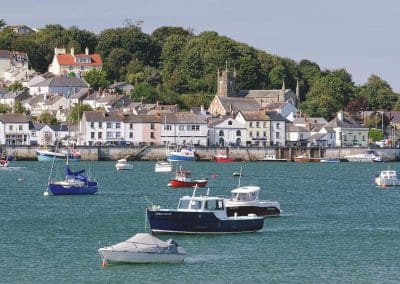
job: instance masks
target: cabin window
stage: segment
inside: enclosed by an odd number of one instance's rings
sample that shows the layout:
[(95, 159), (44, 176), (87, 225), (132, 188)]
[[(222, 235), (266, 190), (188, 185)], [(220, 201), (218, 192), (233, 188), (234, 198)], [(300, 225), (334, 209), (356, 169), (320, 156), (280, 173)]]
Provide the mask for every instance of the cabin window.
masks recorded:
[(224, 209), (223, 202), (222, 200), (210, 200), (206, 202), (205, 208), (207, 208), (209, 210), (222, 210)]
[(189, 205), (189, 200), (180, 200), (178, 207), (180, 209), (188, 209)]
[(192, 200), (190, 204), (190, 209), (201, 209), (201, 201), (197, 200)]

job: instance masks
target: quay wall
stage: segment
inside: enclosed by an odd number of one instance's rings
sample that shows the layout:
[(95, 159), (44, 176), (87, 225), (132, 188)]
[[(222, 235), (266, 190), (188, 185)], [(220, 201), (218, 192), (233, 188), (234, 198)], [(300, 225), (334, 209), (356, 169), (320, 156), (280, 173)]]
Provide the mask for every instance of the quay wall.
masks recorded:
[[(247, 161), (256, 161), (261, 159), (267, 155), (273, 154), (278, 158), (285, 158), (291, 160), (296, 156), (302, 154), (310, 155), (312, 157), (322, 157), (339, 158), (344, 159), (344, 156), (364, 153), (368, 148), (313, 148), (287, 147), (262, 147), (258, 148), (254, 147), (241, 147), (237, 148), (233, 147), (229, 149), (229, 156), (238, 160)], [(81, 160), (117, 160), (123, 158), (130, 160), (160, 160), (165, 159), (166, 155), (165, 147), (154, 147), (146, 146), (142, 147), (124, 146), (82, 146), (75, 149), (81, 152)], [(36, 151), (40, 147), (32, 146), (18, 146), (0, 145), (1, 155), (11, 155), (15, 157), (19, 160), (36, 160)], [(384, 160), (391, 161), (400, 161), (400, 148), (377, 148), (376, 151), (382, 156)], [(219, 148), (211, 147), (198, 148), (195, 152), (198, 160), (213, 160), (214, 155)]]

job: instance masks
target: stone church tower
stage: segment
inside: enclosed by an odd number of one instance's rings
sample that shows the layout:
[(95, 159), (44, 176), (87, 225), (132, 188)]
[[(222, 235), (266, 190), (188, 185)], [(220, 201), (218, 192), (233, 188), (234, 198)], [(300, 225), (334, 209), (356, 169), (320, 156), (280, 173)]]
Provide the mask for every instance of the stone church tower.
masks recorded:
[(236, 71), (234, 71), (232, 75), (230, 72), (229, 73), (227, 66), (226, 69), (222, 71), (218, 69), (217, 74), (217, 96), (232, 97), (236, 95), (236, 89), (235, 91), (236, 85), (235, 87), (236, 81)]

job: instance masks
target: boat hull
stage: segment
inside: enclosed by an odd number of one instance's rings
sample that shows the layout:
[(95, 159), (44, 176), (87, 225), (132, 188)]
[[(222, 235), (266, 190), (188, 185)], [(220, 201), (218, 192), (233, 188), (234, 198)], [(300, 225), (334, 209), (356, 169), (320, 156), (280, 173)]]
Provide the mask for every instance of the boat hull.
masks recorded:
[(54, 196), (55, 195), (89, 195), (94, 194), (98, 191), (97, 182), (95, 186), (90, 184), (87, 186), (70, 186), (58, 184), (54, 184), (50, 183), (48, 187), (48, 188)]
[(295, 157), (294, 160), (296, 162), (320, 162), (321, 159), (320, 158), (316, 158), (302, 157)]
[(217, 218), (213, 212), (201, 212), (169, 210), (151, 210), (147, 209), (147, 215), (152, 232), (157, 233), (172, 233), (195, 234), (209, 234), (228, 233), (253, 232), (263, 229), (264, 219), (259, 217), (230, 217), (221, 219)]
[(378, 177), (376, 178), (375, 179), (375, 184), (378, 186), (383, 186), (381, 187), (390, 186), (400, 186), (400, 180), (396, 179), (385, 179)]
[(115, 166), (118, 171), (121, 170), (131, 170), (133, 169), (133, 165), (117, 165)]
[(275, 206), (267, 206), (263, 207), (253, 206), (227, 206), (226, 204), (227, 215), (230, 216), (247, 216), (250, 214), (256, 214), (257, 216), (264, 217), (279, 217), (281, 212), (280, 209)]
[(98, 251), (103, 260), (110, 262), (138, 263), (179, 263), (184, 261), (186, 254), (164, 253), (133, 252), (113, 250), (109, 248), (100, 248)]
[(209, 180), (195, 180), (190, 182), (173, 179), (172, 181), (171, 179), (168, 185), (168, 186), (176, 188), (183, 187), (193, 187), (197, 185), (199, 187), (205, 187), (208, 181)]
[[(61, 160), (65, 160), (67, 159), (67, 155), (66, 154), (58, 153), (43, 152), (37, 151), (37, 157), (38, 161), (46, 161)], [(69, 155), (68, 159), (70, 160), (68, 161), (80, 161), (80, 157), (81, 156), (77, 157), (73, 155)]]
[(170, 161), (195, 161), (196, 159), (197, 158), (193, 155), (186, 155), (174, 154), (170, 154), (167, 160)]
[(225, 163), (230, 162), (235, 162), (235, 159), (226, 157), (216, 157), (214, 158), (215, 162)]

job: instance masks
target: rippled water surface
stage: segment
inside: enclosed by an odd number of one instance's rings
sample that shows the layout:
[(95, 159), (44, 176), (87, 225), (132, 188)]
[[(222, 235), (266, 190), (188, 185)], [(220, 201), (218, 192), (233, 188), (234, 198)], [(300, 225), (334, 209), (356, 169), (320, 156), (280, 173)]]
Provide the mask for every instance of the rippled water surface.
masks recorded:
[[(398, 283), (400, 279), (400, 188), (381, 189), (374, 186), (372, 180), (379, 170), (389, 168), (400, 171), (400, 163), (384, 164), (341, 163), (335, 164), (303, 163), (241, 163), (185, 162), (184, 166), (192, 170), (195, 178), (218, 176), (209, 182), (211, 193), (229, 196), (230, 190), (238, 185), (238, 178), (231, 175), (243, 165), (242, 185), (258, 185), (262, 187), (261, 198), (279, 201), (283, 212), (282, 217), (266, 219), (263, 230), (256, 233), (217, 235), (160, 235), (160, 239), (174, 238), (186, 249), (188, 256), (183, 264), (110, 265), (103, 269), (97, 249), (102, 246), (119, 242), (145, 230), (145, 209), (149, 202), (166, 207), (176, 207), (179, 197), (184, 194), (191, 194), (191, 189), (173, 189), (166, 187), (170, 173), (154, 173), (154, 162), (134, 162), (135, 170), (116, 172), (114, 162), (76, 163), (72, 164), (75, 169), (84, 167), (100, 180), (101, 187), (98, 194), (91, 196), (43, 196), (51, 163), (41, 162), (17, 162), (12, 163), (10, 169), (0, 169), (0, 190), (1, 194), (0, 213), (0, 244), (1, 248), (0, 283), (29, 282), (49, 283), (58, 281), (71, 283), (94, 282), (134, 283), (143, 282), (231, 282), (320, 283), (324, 282), (383, 283)], [(63, 176), (63, 164), (56, 164), (58, 177)], [(197, 191), (205, 193), (205, 188)]]

